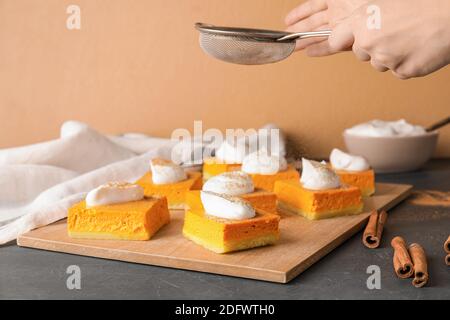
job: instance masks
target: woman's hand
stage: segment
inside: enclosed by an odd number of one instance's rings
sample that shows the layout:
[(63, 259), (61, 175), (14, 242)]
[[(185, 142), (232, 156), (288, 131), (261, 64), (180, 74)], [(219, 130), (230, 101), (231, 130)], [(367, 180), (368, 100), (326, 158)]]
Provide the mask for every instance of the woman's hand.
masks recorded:
[[(346, 19), (336, 25), (328, 41), (331, 51), (344, 51), (350, 46), (357, 58), (363, 61), (370, 61), (373, 67), (379, 71), (391, 70), (396, 76), (402, 79), (427, 75), (445, 66), (450, 63), (450, 1), (446, 0), (377, 0), (361, 7)], [(367, 9), (369, 4), (379, 9), (381, 19), (379, 28), (369, 28), (367, 24), (369, 16)]]
[[(341, 21), (347, 18), (358, 8), (370, 0), (308, 0), (292, 10), (285, 18), (285, 22), (287, 26), (287, 31), (292, 32), (314, 31), (332, 29)], [(306, 49), (306, 53), (310, 56), (319, 56), (328, 55), (338, 52), (331, 49), (326, 38), (310, 38), (297, 41), (296, 50)], [(348, 51), (352, 47), (349, 46)]]
[[(297, 49), (304, 49), (309, 56), (324, 56), (352, 49), (357, 58), (363, 61), (370, 61), (375, 70), (382, 71), (391, 70), (398, 77), (404, 79), (426, 75), (435, 71), (450, 63), (450, 0), (377, 0), (373, 1), (359, 0), (309, 0), (291, 11), (285, 19), (288, 26), (288, 31), (295, 32), (321, 30), (329, 28), (333, 30), (332, 34), (329, 39), (314, 38), (297, 41)], [(378, 9), (380, 20), (379, 28), (368, 28), (368, 22), (373, 12), (367, 8)]]

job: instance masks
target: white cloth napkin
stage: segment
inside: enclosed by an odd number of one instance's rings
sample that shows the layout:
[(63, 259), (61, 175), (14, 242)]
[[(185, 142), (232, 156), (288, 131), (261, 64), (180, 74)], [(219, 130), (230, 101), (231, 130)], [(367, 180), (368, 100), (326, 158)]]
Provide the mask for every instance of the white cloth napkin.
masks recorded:
[(19, 235), (40, 226), (46, 225), (66, 217), (67, 210), (70, 206), (84, 198), (87, 192), (101, 184), (114, 180), (133, 182), (143, 175), (149, 169), (149, 160), (154, 157), (170, 158), (171, 150), (175, 143), (169, 139), (163, 139), (134, 134), (130, 134), (119, 137), (109, 137), (102, 135), (85, 124), (73, 121), (68, 121), (62, 125), (60, 138), (55, 140), (22, 147), (0, 150), (0, 245), (15, 239)]
[[(122, 136), (106, 136), (99, 133), (84, 123), (69, 120), (62, 125), (59, 139), (27, 146), (0, 150), (0, 244), (14, 240), (21, 234), (41, 226), (49, 224), (66, 217), (68, 208), (85, 197), (86, 193), (98, 186), (109, 181), (123, 181), (134, 182), (148, 171), (150, 158), (157, 157), (171, 159), (172, 151), (177, 149), (182, 159), (184, 154), (190, 156), (193, 151), (191, 143), (186, 144), (188, 151), (174, 147), (179, 146), (179, 142), (169, 139), (156, 138), (140, 134), (126, 134)], [(276, 128), (272, 124), (265, 128)], [(284, 153), (284, 140), (281, 147)]]

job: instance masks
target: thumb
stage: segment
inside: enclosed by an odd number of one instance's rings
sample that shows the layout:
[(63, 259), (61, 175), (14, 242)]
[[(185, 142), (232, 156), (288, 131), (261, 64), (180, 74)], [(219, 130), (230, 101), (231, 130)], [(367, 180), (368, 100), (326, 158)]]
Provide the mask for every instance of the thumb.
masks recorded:
[(350, 50), (354, 42), (354, 36), (352, 28), (352, 24), (350, 18), (347, 18), (336, 25), (328, 39), (329, 45), (332, 51), (336, 52)]

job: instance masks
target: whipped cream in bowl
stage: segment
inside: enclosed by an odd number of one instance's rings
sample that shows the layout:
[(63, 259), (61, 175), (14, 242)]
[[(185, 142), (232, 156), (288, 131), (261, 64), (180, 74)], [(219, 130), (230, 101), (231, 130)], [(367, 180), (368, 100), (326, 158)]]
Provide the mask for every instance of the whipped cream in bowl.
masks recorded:
[(339, 176), (323, 162), (319, 162), (302, 158), (302, 174), (300, 178), (300, 182), (305, 189), (316, 190), (322, 190), (339, 188), (341, 185)]
[(152, 159), (150, 162), (150, 166), (152, 174), (152, 180), (153, 184), (158, 185), (168, 184), (173, 183), (179, 182), (187, 179), (187, 175), (182, 167), (170, 161), (162, 159)]
[(212, 216), (225, 219), (236, 220), (241, 220), (254, 218), (256, 214), (255, 210), (250, 203), (238, 197), (229, 195), (216, 193), (208, 191), (201, 191), (201, 200), (206, 214)]
[(397, 121), (388, 121), (374, 120), (354, 126), (345, 130), (343, 136), (346, 148), (350, 154), (358, 155), (365, 158), (376, 173), (399, 172), (413, 171), (423, 166), (431, 157), (436, 147), (439, 134), (437, 131), (428, 132), (421, 126), (411, 124), (402, 119)]
[(219, 194), (223, 194), (231, 196), (237, 196), (249, 193), (254, 192), (254, 186), (253, 182), (251, 178), (248, 174), (241, 171), (231, 171), (214, 176), (206, 181), (203, 186), (201, 190)]
[(223, 163), (232, 164), (241, 164), (246, 154), (247, 145), (242, 141), (238, 141), (232, 145), (229, 141), (224, 141), (216, 151), (215, 156), (217, 160)]
[(364, 157), (350, 154), (342, 151), (334, 147), (330, 155), (330, 162), (333, 168), (338, 170), (351, 171), (359, 172), (369, 170), (370, 166), (368, 162)]
[(98, 187), (90, 191), (87, 195), (85, 201), (87, 207), (93, 207), (97, 206), (106, 205), (136, 201), (144, 199), (144, 189), (138, 185), (125, 182), (109, 182)]
[(263, 149), (248, 155), (243, 159), (241, 171), (251, 174), (269, 175), (273, 175), (279, 172), (287, 169), (287, 162), (284, 156), (279, 155), (275, 155), (269, 154), (267, 150)]
[(395, 121), (385, 121), (376, 119), (365, 123), (362, 123), (345, 130), (345, 133), (353, 135), (371, 137), (385, 137), (406, 136), (410, 136), (425, 135), (426, 131), (424, 127), (417, 125), (410, 124), (406, 120), (402, 119)]

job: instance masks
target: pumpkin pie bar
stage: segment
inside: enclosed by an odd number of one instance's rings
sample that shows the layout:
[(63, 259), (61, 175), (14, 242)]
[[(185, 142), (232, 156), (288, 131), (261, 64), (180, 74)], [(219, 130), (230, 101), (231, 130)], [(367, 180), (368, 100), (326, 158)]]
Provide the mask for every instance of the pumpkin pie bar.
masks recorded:
[[(140, 240), (149, 240), (159, 229), (170, 221), (170, 217), (166, 198), (153, 198), (143, 197), (143, 190), (142, 193), (142, 199), (131, 201), (109, 203), (101, 204), (101, 201), (94, 205), (89, 205), (89, 198), (76, 204), (69, 209), (67, 222), (68, 232), (69, 236), (73, 238), (101, 239)], [(100, 197), (105, 198), (105, 193), (112, 193), (110, 189), (105, 191), (105, 189), (111, 188), (111, 184), (98, 187), (103, 189), (98, 193)], [(123, 200), (124, 198), (120, 196), (118, 198)]]
[(282, 180), (299, 179), (300, 175), (293, 165), (288, 165), (284, 156), (269, 154), (265, 148), (250, 154), (245, 157), (243, 161), (241, 170), (249, 174), (253, 181), (255, 188), (273, 192), (274, 188), (275, 181)]
[(203, 166), (203, 180), (206, 181), (212, 177), (218, 175), (222, 173), (234, 171), (239, 171), (241, 168), (241, 164), (229, 164), (222, 161), (214, 157), (210, 157), (212, 158), (208, 158), (204, 159)]
[(356, 187), (341, 184), (339, 178), (326, 164), (322, 164), (314, 161), (304, 161), (302, 176), (300, 180), (284, 180), (275, 182), (275, 186), (274, 191), (277, 196), (278, 210), (293, 213), (301, 215), (311, 220), (330, 218), (338, 216), (357, 214), (361, 212), (363, 208), (363, 203), (360, 189)]
[[(267, 191), (255, 189), (251, 176), (241, 171), (233, 171), (220, 174), (213, 177), (204, 183), (202, 190), (213, 192), (230, 196), (235, 196), (247, 201), (254, 207), (271, 212), (276, 212), (276, 197), (275, 193)], [(201, 198), (201, 192), (198, 190), (186, 192), (186, 207), (192, 210), (203, 209)]]
[(152, 170), (147, 173), (136, 182), (136, 183), (144, 188), (144, 192), (146, 196), (163, 196), (167, 197), (169, 209), (184, 209), (186, 193), (191, 190), (198, 190), (202, 188), (202, 174), (199, 172), (187, 172), (166, 160), (154, 159), (151, 164)]
[(345, 215), (357, 214), (361, 212), (363, 207), (360, 190), (356, 187), (352, 186), (343, 186), (337, 189), (321, 190), (311, 190), (303, 188), (299, 181), (291, 180), (284, 180), (275, 182), (275, 190), (278, 200), (277, 204), (280, 211), (298, 214), (312, 220), (328, 218)]
[(215, 157), (209, 158), (204, 159), (203, 166), (203, 178), (205, 182), (212, 177), (226, 172), (235, 171), (239, 171), (241, 168), (241, 164), (246, 153), (247, 149), (245, 143), (237, 141), (230, 141), (225, 140), (215, 152)]
[[(254, 217), (242, 219), (231, 219), (210, 215), (204, 210), (196, 209), (194, 210), (188, 209), (185, 214), (183, 230), (183, 235), (187, 238), (209, 250), (218, 253), (224, 253), (274, 244), (279, 238), (279, 216), (260, 209), (255, 209)], [(219, 210), (227, 211), (226, 206)]]
[(362, 195), (366, 197), (375, 193), (375, 175), (368, 162), (366, 159), (360, 156), (352, 155), (335, 148), (332, 151), (330, 155), (330, 165), (340, 178), (342, 183), (354, 186), (360, 188)]
[(268, 191), (274, 191), (275, 182), (281, 180), (298, 180), (300, 176), (299, 172), (292, 166), (290, 164), (287, 169), (283, 171), (278, 172), (272, 175), (250, 174), (256, 188)]
[(372, 169), (367, 170), (358, 172), (341, 170), (334, 169), (340, 178), (342, 183), (345, 184), (357, 187), (360, 189), (363, 197), (367, 197), (373, 195), (375, 192), (375, 175)]

